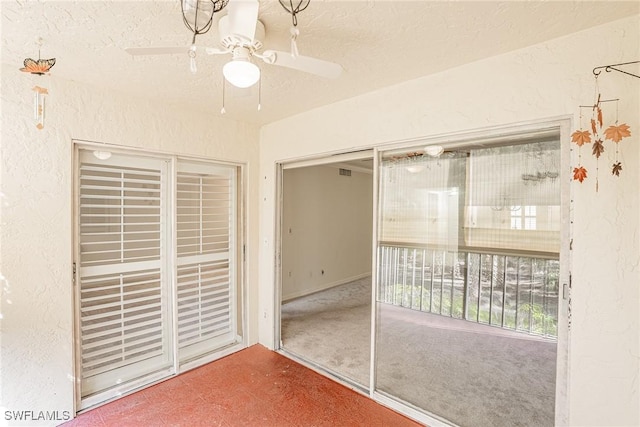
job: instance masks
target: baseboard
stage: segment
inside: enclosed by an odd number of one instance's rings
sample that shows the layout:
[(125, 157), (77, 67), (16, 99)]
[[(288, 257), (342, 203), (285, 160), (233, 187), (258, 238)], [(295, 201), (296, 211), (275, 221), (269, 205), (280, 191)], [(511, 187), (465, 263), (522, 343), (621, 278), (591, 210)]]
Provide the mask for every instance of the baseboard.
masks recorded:
[(320, 285), (312, 289), (307, 289), (296, 292), (282, 296), (282, 302), (287, 302), (292, 300), (298, 298), (309, 295), (332, 288), (338, 286), (354, 281), (362, 279), (371, 276), (371, 272), (367, 272), (354, 276), (346, 278), (336, 281)]

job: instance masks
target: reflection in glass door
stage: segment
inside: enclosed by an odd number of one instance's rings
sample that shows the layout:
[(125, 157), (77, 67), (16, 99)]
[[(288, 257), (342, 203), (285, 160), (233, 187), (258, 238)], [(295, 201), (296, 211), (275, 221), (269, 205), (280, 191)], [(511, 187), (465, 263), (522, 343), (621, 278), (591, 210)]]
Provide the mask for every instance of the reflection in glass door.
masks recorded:
[(559, 291), (560, 216), (559, 143), (557, 136), (530, 140), (514, 145), (447, 151), (434, 158), (416, 149), (384, 153), (379, 160), (379, 171), (375, 333), (375, 391), (454, 424), (466, 426), (554, 425)]

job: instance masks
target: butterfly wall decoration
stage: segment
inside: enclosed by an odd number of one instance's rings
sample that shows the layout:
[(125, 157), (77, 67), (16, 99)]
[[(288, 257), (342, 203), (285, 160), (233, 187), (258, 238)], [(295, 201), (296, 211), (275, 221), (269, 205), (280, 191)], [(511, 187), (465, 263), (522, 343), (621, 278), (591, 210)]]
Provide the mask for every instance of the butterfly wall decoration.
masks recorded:
[(41, 59), (35, 60), (31, 58), (26, 58), (24, 61), (24, 67), (19, 70), (25, 72), (32, 74), (39, 75), (43, 75), (48, 72), (54, 66), (56, 62), (56, 58), (46, 59)]

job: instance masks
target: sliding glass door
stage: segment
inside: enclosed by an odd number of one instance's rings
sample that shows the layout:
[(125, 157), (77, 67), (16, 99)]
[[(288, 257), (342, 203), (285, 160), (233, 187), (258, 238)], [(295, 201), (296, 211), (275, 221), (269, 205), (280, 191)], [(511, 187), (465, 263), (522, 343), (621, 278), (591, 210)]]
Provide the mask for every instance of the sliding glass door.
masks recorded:
[(237, 338), (236, 310), (235, 261), (236, 246), (233, 233), (237, 216), (235, 168), (217, 166), (204, 163), (178, 162), (177, 181), (177, 271), (178, 345), (180, 362), (186, 362), (216, 348), (235, 342)]
[(173, 365), (171, 330), (171, 306), (168, 299), (170, 279), (166, 241), (169, 235), (167, 198), (169, 194), (167, 162), (156, 158), (126, 156), (114, 154), (108, 159), (99, 160), (89, 151), (81, 150), (80, 154), (79, 179), (79, 256), (78, 270), (79, 292), (79, 334), (81, 350), (82, 396), (88, 397), (122, 383), (156, 372), (168, 374)]
[(377, 267), (375, 283), (375, 360), (373, 385), (375, 393), (401, 402), (444, 421), (464, 426), (554, 425), (555, 419), (556, 364), (560, 293), (561, 201), (559, 131), (505, 140), (488, 141), (477, 147), (472, 143), (430, 157), (431, 150), (418, 147), (380, 152), (378, 163)]
[(238, 344), (242, 346), (239, 267), (238, 262), (238, 166), (188, 160), (167, 156), (155, 156), (130, 153), (97, 153), (90, 149), (78, 149), (76, 224), (77, 233), (76, 274), (76, 308), (78, 367), (80, 409), (86, 408), (212, 359), (219, 350)]

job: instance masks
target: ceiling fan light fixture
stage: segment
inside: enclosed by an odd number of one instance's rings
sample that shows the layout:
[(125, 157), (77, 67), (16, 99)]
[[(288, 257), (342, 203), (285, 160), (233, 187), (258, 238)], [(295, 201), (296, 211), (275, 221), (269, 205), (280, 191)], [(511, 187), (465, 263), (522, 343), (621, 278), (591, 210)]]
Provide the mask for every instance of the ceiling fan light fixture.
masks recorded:
[(260, 78), (260, 71), (259, 67), (250, 61), (249, 54), (249, 50), (246, 48), (236, 48), (233, 52), (233, 59), (224, 65), (223, 70), (223, 75), (228, 82), (233, 85), (240, 88), (247, 88), (257, 83)]
[(251, 62), (247, 59), (234, 59), (223, 66), (223, 74), (229, 83), (239, 88), (247, 88), (255, 84), (260, 79), (260, 71), (259, 67)]

